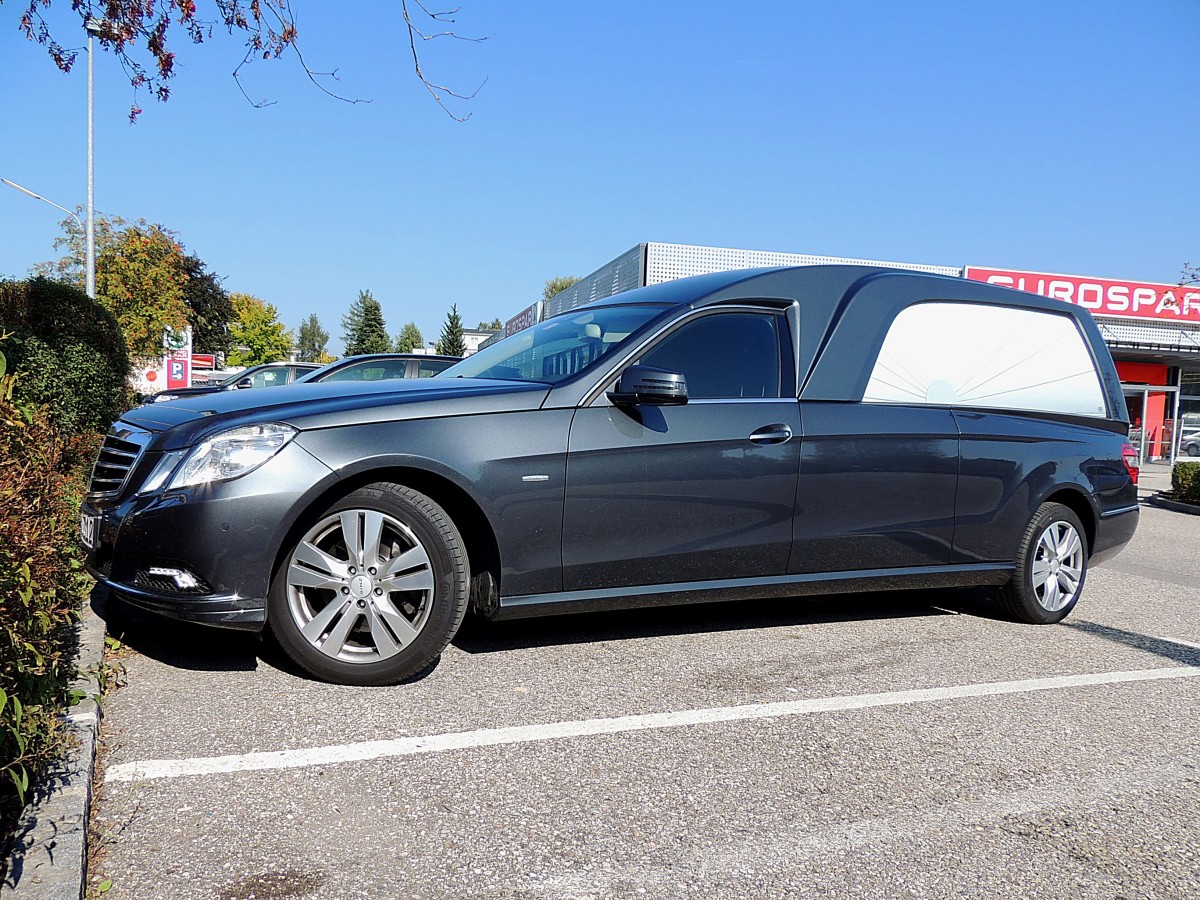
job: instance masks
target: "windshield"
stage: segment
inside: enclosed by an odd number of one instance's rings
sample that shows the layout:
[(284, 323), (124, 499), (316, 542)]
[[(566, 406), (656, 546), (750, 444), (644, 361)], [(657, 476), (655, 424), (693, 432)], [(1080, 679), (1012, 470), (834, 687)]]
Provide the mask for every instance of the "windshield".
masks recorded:
[(607, 306), (582, 309), (557, 316), (509, 336), (454, 365), (436, 377), (472, 377), (557, 384), (585, 370), (668, 307), (657, 305)]

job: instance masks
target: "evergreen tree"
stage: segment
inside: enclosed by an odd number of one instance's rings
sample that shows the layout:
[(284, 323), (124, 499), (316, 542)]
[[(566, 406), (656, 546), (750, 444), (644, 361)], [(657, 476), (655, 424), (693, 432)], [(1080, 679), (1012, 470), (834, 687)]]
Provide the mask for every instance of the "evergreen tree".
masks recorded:
[(504, 326), (503, 322), (498, 317), (489, 322), (485, 322), (481, 321), (478, 326), (478, 330), (485, 330), (496, 331), (501, 330)]
[(441, 334), (436, 346), (437, 353), (443, 355), (461, 357), (465, 354), (466, 348), (463, 333), (462, 322), (455, 303), (451, 309), (443, 326)]
[(362, 290), (347, 314), (342, 320), (343, 338), (346, 356), (370, 353), (382, 353), (391, 351), (391, 344), (380, 304), (373, 296), (370, 290)]
[(318, 316), (314, 313), (305, 319), (299, 327), (297, 340), (299, 361), (308, 362), (320, 362), (328, 355), (326, 349), (330, 335), (321, 325)]
[(415, 323), (410, 321), (404, 325), (401, 331), (396, 338), (394, 346), (395, 352), (404, 353), (410, 353), (424, 346), (424, 339), (422, 333)]

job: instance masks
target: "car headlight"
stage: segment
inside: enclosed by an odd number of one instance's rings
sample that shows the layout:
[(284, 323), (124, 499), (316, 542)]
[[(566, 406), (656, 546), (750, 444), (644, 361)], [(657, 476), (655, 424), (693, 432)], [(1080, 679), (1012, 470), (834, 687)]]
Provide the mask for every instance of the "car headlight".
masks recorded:
[(297, 429), (276, 422), (238, 427), (215, 435), (196, 446), (174, 472), (165, 486), (168, 490), (235, 479), (252, 472), (276, 455), (297, 434)]
[(157, 395), (153, 398), (152, 402), (165, 402), (174, 400), (179, 398), (179, 395), (175, 394), (166, 393)]

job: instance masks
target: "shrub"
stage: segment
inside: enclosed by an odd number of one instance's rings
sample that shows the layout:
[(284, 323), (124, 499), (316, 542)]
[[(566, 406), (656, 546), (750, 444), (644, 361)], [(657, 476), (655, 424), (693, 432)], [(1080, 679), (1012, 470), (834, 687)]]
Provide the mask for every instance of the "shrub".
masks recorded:
[(1177, 462), (1172, 471), (1172, 489), (1175, 499), (1196, 502), (1200, 502), (1200, 462)]
[(116, 320), (103, 307), (72, 286), (40, 277), (25, 281), (0, 281), (0, 329), (9, 333), (5, 345), (10, 371), (21, 371), (13, 396), (17, 403), (43, 405), (52, 424), (68, 432), (103, 431), (129, 404), (127, 379), (129, 366), (124, 340)]
[(74, 535), (88, 464), (99, 443), (99, 434), (68, 435), (52, 424), (46, 411), (14, 400), (14, 388), (21, 380), (10, 373), (0, 377), (0, 465), (5, 473), (0, 485), (0, 825), (10, 829), (28, 788), (61, 752), (64, 738), (59, 724), (62, 709), (70, 703), (69, 686), (74, 674), (75, 635), (73, 627), (88, 580), (83, 573)]

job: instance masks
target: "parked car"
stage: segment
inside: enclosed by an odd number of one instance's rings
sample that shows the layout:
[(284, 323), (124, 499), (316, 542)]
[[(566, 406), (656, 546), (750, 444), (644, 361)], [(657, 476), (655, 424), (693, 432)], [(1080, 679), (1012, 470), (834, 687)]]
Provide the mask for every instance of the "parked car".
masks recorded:
[(718, 273), (642, 288), (558, 315), (482, 350), (435, 377), (362, 384), (303, 384), (278, 392), (237, 392), (134, 409), (112, 426), (97, 460), (80, 520), (88, 567), (116, 598), (162, 614), (228, 628), (271, 629), (290, 657), (316, 677), (351, 684), (384, 684), (410, 677), (434, 663), (469, 609), (496, 618), (636, 606), (883, 589), (987, 585), (1008, 615), (1030, 624), (1059, 622), (1080, 601), (1089, 565), (1118, 553), (1138, 525), (1136, 474), (1119, 378), (1091, 315), (1078, 306), (968, 280), (868, 267), (818, 266)]
[(1200, 429), (1194, 430), (1184, 430), (1180, 436), (1180, 444), (1179, 453), (1192, 457), (1200, 457)]
[(190, 387), (164, 390), (148, 396), (142, 401), (146, 404), (162, 402), (232, 390), (283, 386), (292, 383), (305, 374), (321, 368), (319, 364), (294, 362), (274, 362), (254, 366), (235, 373), (214, 384), (207, 384)]
[(430, 355), (390, 353), (386, 354), (363, 354), (343, 358), (308, 373), (297, 379), (296, 383), (329, 382), (369, 382), (401, 378), (421, 378), (432, 377), (460, 361), (461, 357)]

